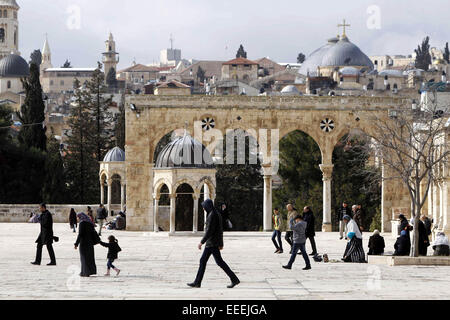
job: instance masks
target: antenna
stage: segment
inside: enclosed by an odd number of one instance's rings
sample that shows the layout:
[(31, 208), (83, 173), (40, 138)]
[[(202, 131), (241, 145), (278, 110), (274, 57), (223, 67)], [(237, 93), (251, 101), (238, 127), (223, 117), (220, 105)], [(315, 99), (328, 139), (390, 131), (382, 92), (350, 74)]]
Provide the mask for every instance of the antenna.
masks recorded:
[(171, 50), (173, 50), (173, 43), (175, 39), (174, 39), (172, 34), (170, 34), (170, 40), (169, 38), (171, 45)]

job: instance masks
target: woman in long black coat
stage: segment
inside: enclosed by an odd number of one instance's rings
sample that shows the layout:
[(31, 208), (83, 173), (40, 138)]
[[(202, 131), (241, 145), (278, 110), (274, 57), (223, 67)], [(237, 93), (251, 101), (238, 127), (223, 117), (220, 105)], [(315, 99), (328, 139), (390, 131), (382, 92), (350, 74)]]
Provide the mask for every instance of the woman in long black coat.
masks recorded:
[(77, 215), (74, 209), (73, 208), (70, 210), (69, 219), (70, 228), (73, 229), (74, 234), (76, 232), (77, 222)]
[(87, 215), (83, 213), (79, 213), (77, 216), (80, 222), (79, 225), (79, 233), (77, 239), (75, 243), (75, 250), (79, 247), (81, 266), (81, 270), (80, 277), (88, 277), (97, 273), (97, 267), (96, 269), (95, 259), (94, 246), (100, 242), (100, 239), (96, 231), (93, 223), (91, 219)]

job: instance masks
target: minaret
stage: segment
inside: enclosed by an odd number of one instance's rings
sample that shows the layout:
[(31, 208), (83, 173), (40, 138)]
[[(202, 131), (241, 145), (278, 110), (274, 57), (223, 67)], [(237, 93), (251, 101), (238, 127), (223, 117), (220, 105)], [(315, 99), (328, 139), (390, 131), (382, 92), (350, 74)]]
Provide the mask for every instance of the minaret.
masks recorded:
[(116, 45), (112, 34), (110, 31), (109, 37), (107, 41), (105, 41), (106, 47), (106, 52), (103, 53), (103, 60), (105, 76), (105, 82), (111, 69), (114, 69), (114, 72), (117, 72), (117, 65), (119, 61), (119, 53), (116, 52)]
[(20, 55), (19, 48), (19, 29), (18, 12), (20, 8), (16, 1), (17, 0), (2, 0), (0, 3), (0, 59), (12, 53)]
[(46, 36), (42, 52), (42, 62), (40, 67), (41, 69), (41, 74), (42, 74), (44, 70), (48, 69), (53, 67), (51, 60), (51, 53), (48, 41), (48, 39), (47, 34)]

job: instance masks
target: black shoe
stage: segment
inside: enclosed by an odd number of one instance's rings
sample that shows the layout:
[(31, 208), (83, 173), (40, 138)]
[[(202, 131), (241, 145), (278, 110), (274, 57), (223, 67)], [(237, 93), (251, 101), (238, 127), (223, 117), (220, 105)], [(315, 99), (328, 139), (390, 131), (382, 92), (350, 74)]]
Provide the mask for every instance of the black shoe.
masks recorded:
[(306, 266), (306, 267), (301, 270), (311, 270), (311, 266)]
[(48, 266), (56, 266), (56, 262), (51, 262), (46, 265)]
[(59, 242), (59, 237), (55, 237), (57, 236), (53, 237), (53, 239), (55, 242), (55, 243)]
[(282, 266), (282, 268), (289, 270), (293, 269), (292, 268), (291, 266)]
[(344, 238), (341, 236), (340, 239), (341, 240)]
[(202, 286), (200, 284), (192, 283), (191, 283), (186, 284), (190, 287), (195, 288), (199, 288)]
[(233, 282), (232, 281), (231, 285), (227, 286), (227, 288), (231, 289), (240, 284), (240, 281), (238, 280)]
[(36, 262), (31, 262), (32, 265), (40, 265), (40, 263)]

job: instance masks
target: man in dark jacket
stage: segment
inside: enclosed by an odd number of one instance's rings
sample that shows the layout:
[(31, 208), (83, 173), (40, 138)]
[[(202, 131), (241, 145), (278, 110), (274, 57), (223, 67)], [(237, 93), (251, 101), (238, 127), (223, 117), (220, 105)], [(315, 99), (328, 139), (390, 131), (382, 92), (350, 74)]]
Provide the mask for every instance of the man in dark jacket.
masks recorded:
[(46, 204), (41, 204), (40, 207), (41, 214), (39, 220), (40, 218), (40, 233), (35, 243), (37, 243), (37, 248), (35, 261), (30, 264), (36, 265), (40, 265), (42, 257), (42, 249), (43, 245), (46, 245), (49, 254), (50, 260), (49, 266), (56, 266), (56, 260), (54, 251), (52, 245), (54, 239), (57, 240), (53, 233), (53, 222), (51, 213), (46, 209)]
[(205, 243), (206, 246), (200, 261), (200, 265), (196, 279), (193, 283), (187, 285), (194, 288), (200, 288), (206, 268), (207, 262), (212, 254), (218, 266), (221, 267), (230, 278), (232, 284), (227, 287), (229, 288), (233, 288), (240, 283), (240, 281), (235, 274), (229, 267), (222, 258), (220, 251), (223, 250), (224, 245), (223, 238), (223, 233), (222, 218), (221, 216), (214, 207), (212, 200), (208, 199), (201, 205), (208, 214), (206, 225), (205, 234), (198, 247), (200, 251)]
[(339, 221), (339, 227), (340, 239), (341, 241), (344, 237), (344, 234), (346, 226), (346, 224), (343, 220), (344, 215), (345, 216), (349, 216), (352, 217), (351, 210), (348, 206), (348, 204), (347, 202), (343, 202), (342, 206), (338, 209), (337, 208), (336, 220)]
[(310, 207), (306, 206), (303, 211), (303, 220), (307, 223), (306, 232), (306, 238), (309, 239), (312, 247), (312, 253), (309, 255), (313, 256), (317, 255), (317, 250), (315, 240), (315, 218), (313, 213)]
[(354, 212), (353, 219), (357, 224), (361, 232), (364, 231), (363, 224), (363, 212), (361, 206), (362, 205), (357, 205), (353, 206), (353, 208)]
[(105, 209), (103, 204), (100, 204), (99, 208), (97, 210), (97, 215), (96, 217), (99, 223), (99, 231), (98, 233), (100, 237), (101, 235), (102, 228), (104, 224), (107, 217), (107, 213), (106, 209)]

